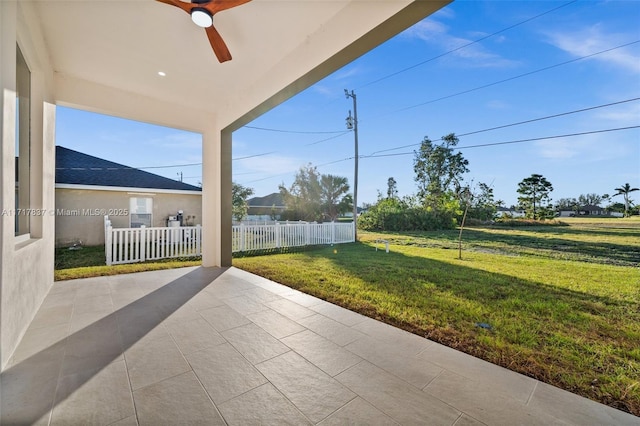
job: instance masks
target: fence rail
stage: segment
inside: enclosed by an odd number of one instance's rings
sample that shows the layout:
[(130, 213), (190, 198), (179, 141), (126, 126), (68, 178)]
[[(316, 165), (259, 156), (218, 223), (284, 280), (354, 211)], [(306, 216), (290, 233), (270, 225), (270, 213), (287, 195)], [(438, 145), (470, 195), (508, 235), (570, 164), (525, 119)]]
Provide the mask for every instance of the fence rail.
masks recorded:
[(143, 226), (139, 228), (113, 228), (109, 220), (105, 218), (105, 250), (106, 264), (110, 265), (141, 262), (149, 260), (156, 260), (165, 258), (188, 257), (201, 256), (202, 229), (200, 225), (189, 227), (153, 227), (147, 228)]
[[(109, 219), (105, 216), (105, 255), (107, 265), (131, 263), (168, 258), (201, 256), (202, 227), (198, 225), (193, 227), (167, 227), (113, 228)], [(272, 225), (247, 225), (243, 224), (232, 227), (232, 252), (254, 251), (311, 245), (324, 245), (354, 242), (354, 230), (353, 223), (331, 223), (276, 223)]]
[(336, 244), (354, 242), (354, 232), (353, 223), (332, 223), (276, 223), (272, 225), (250, 225), (242, 224), (232, 227), (232, 252), (237, 252), (263, 250), (314, 245)]

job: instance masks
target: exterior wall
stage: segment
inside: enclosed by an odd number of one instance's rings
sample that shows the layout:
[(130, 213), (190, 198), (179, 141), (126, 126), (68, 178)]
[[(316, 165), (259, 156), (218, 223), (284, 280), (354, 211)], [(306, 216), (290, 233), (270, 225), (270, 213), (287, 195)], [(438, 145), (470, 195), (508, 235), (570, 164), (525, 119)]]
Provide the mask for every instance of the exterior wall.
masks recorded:
[[(55, 137), (55, 110), (52, 93), (53, 72), (39, 28), (37, 18), (30, 3), (4, 0), (0, 2), (0, 155), (2, 163), (0, 170), (0, 207), (4, 214), (0, 216), (0, 369), (4, 369), (11, 355), (53, 283), (53, 269), (54, 217), (39, 213), (51, 211), (54, 207)], [(16, 43), (19, 45), (31, 72), (31, 113), (30, 132), (31, 136), (30, 185), (30, 207), (37, 210), (39, 214), (29, 214), (30, 234), (15, 237), (15, 154), (16, 110)]]
[(167, 225), (167, 217), (176, 215), (178, 210), (182, 210), (185, 219), (189, 216), (196, 216), (190, 223), (194, 225), (202, 224), (202, 194), (196, 191), (192, 194), (178, 193), (136, 192), (100, 190), (56, 188), (55, 193), (56, 206), (55, 227), (55, 236), (56, 246), (65, 246), (80, 241), (87, 246), (104, 245), (104, 212), (108, 215), (114, 228), (124, 228), (130, 226), (129, 205), (131, 197), (148, 197), (153, 199), (153, 212), (152, 216), (153, 226), (162, 227)]

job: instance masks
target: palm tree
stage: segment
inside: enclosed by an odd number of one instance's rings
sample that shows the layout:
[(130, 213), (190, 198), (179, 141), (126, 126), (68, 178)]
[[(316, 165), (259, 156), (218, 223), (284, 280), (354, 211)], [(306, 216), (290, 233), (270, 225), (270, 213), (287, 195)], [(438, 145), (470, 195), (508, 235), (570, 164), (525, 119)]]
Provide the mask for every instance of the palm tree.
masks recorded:
[(630, 183), (626, 183), (621, 187), (613, 189), (617, 191), (617, 193), (613, 195), (615, 196), (620, 195), (624, 195), (625, 207), (625, 214), (624, 212), (625, 217), (629, 217), (629, 208), (630, 202), (629, 197), (629, 193), (635, 191), (639, 191), (640, 189), (640, 188), (631, 188)]
[(352, 198), (347, 198), (346, 195), (349, 190), (349, 185), (346, 177), (342, 177), (329, 174), (324, 174), (320, 176), (320, 197), (324, 212), (324, 215), (333, 221), (337, 218), (339, 214), (344, 213), (352, 204)]

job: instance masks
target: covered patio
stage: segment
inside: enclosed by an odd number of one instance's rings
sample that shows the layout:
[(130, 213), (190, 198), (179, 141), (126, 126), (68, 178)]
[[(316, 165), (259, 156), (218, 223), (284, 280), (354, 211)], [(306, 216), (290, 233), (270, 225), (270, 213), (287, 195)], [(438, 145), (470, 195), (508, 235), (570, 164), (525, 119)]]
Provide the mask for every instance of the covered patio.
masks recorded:
[(198, 267), (60, 282), (54, 284), (2, 375), (1, 424), (101, 425), (288, 424), (438, 425), (513, 424), (638, 425), (638, 418), (510, 371), (236, 268), (208, 268)]
[[(53, 284), (55, 229), (55, 177), (56, 109), (59, 105), (201, 134), (202, 146), (202, 225), (205, 230), (201, 246), (204, 267), (230, 267), (232, 248), (231, 194), (232, 186), (232, 132), (446, 5), (450, 0), (427, 1), (417, 0), (372, 1), (352, 0), (274, 1), (269, 0), (235, 1), (229, 10), (227, 0), (209, 0), (197, 7), (215, 10), (214, 30), (199, 28), (185, 11), (195, 5), (175, 0), (160, 1), (68, 0), (0, 0), (0, 150), (2, 190), (0, 196), (0, 370), (4, 370)], [(221, 39), (231, 52), (232, 60), (219, 60)], [(212, 30), (219, 33), (218, 41), (211, 41)], [(86, 210), (98, 208), (87, 201)]]

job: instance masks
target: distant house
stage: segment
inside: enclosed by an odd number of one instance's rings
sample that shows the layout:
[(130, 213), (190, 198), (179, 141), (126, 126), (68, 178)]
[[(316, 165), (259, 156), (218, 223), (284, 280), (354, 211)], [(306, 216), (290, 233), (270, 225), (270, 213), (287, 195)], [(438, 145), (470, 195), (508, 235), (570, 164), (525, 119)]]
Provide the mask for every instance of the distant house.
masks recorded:
[(587, 205), (580, 207), (578, 213), (580, 215), (599, 216), (609, 216), (609, 213), (603, 208), (599, 206), (593, 205)]
[(276, 220), (282, 212), (286, 209), (281, 193), (273, 193), (263, 197), (255, 197), (247, 200), (248, 208), (248, 220), (271, 220), (275, 216)]
[(558, 216), (561, 217), (572, 217), (576, 216), (576, 210), (567, 210), (566, 209), (558, 211)]
[(500, 218), (508, 217), (515, 218), (520, 218), (525, 217), (525, 212), (521, 210), (518, 210), (511, 208), (498, 207), (496, 212), (495, 217)]
[(114, 227), (167, 226), (167, 221), (170, 216), (177, 216), (181, 210), (183, 225), (192, 225), (201, 224), (202, 210), (202, 196), (201, 188), (59, 146), (56, 147), (55, 202), (56, 208), (55, 229), (56, 246), (60, 246), (80, 241), (85, 245), (99, 245), (104, 244), (103, 216), (108, 215)]
[(588, 216), (611, 216), (618, 217), (618, 214), (610, 212), (606, 209), (602, 207), (594, 205), (585, 205), (580, 207), (575, 210), (563, 210), (559, 211), (559, 216), (562, 217)]

